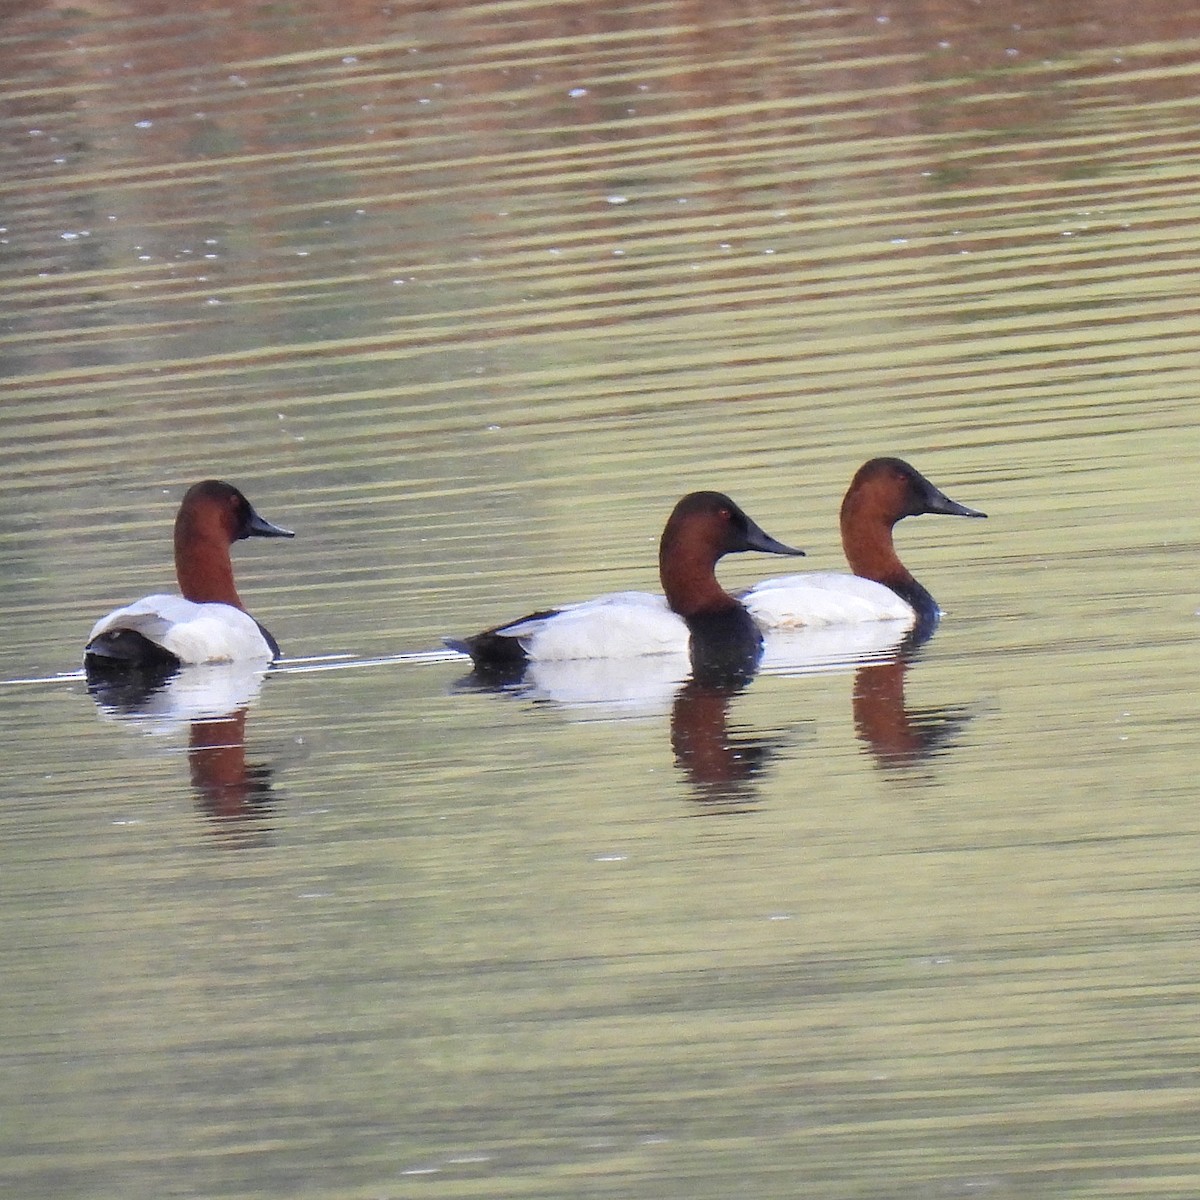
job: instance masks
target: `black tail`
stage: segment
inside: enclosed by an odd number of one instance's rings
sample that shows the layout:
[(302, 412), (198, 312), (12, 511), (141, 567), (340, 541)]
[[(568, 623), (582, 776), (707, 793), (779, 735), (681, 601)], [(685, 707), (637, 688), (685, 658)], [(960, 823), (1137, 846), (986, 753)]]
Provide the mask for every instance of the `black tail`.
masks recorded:
[(116, 629), (101, 634), (88, 644), (85, 650), (85, 665), (89, 670), (106, 671), (110, 672), (146, 669), (172, 669), (180, 667), (180, 660), (174, 655), (136, 631), (128, 629)]

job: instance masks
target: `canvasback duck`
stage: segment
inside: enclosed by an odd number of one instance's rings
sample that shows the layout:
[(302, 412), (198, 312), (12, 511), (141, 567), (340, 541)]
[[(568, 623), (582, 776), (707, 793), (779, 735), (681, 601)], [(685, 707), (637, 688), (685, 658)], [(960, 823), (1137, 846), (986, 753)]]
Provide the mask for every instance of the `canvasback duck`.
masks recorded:
[(294, 534), (261, 518), (238, 488), (222, 481), (208, 480), (192, 485), (183, 498), (174, 525), (174, 552), (177, 577), (182, 596), (159, 594), (148, 596), (101, 618), (93, 627), (85, 651), (85, 666), (94, 670), (167, 669), (184, 665), (259, 660), (268, 662), (279, 656), (279, 646), (270, 633), (246, 612), (234, 584), (230, 547), (234, 542), (251, 536), (292, 538)]
[(781, 555), (803, 555), (766, 534), (729, 496), (705, 490), (684, 496), (673, 509), (662, 534), (659, 553), (660, 576), (666, 597), (638, 592), (613, 593), (571, 606), (541, 611), (465, 639), (446, 639), (447, 646), (470, 655), (477, 668), (510, 669), (532, 661), (613, 658), (689, 652), (701, 644), (711, 653), (723, 644), (752, 639), (756, 651), (762, 639), (742, 604), (722, 588), (715, 577), (715, 565), (726, 554), (752, 550)]
[(840, 525), (844, 551), (853, 574), (807, 573), (765, 580), (748, 589), (740, 598), (761, 628), (769, 630), (881, 620), (903, 622), (919, 639), (931, 634), (941, 613), (935, 600), (902, 564), (893, 545), (893, 526), (905, 517), (931, 513), (983, 518), (986, 514), (953, 501), (904, 460), (882, 456), (868, 461), (857, 471), (841, 504)]

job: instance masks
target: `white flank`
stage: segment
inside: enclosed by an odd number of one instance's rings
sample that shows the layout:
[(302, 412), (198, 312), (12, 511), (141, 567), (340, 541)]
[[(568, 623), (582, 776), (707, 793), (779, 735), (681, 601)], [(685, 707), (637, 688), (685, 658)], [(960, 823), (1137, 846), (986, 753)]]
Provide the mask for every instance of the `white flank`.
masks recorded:
[(911, 606), (884, 585), (854, 575), (833, 573), (812, 572), (764, 580), (739, 597), (760, 627), (769, 630), (828, 625), (855, 624), (873, 621), (901, 621), (909, 628), (915, 621), (915, 613)]
[(101, 634), (120, 629), (133, 630), (176, 656), (184, 665), (261, 660), (271, 661), (272, 652), (253, 618), (241, 610), (225, 604), (216, 603), (198, 604), (173, 595), (159, 594), (143, 598), (100, 619), (90, 632), (89, 642)]
[(497, 632), (517, 638), (531, 661), (560, 661), (582, 659), (637, 657), (647, 655), (688, 653), (690, 634), (684, 620), (669, 609), (664, 597), (640, 592), (624, 592), (607, 595), (565, 608), (548, 617), (514, 623)]

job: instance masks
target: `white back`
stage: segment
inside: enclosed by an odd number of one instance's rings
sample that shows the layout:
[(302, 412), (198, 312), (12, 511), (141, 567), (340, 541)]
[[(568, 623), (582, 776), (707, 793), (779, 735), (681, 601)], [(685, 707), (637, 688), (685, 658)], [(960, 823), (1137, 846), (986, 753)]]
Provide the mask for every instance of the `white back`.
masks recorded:
[(560, 661), (580, 659), (635, 657), (646, 655), (687, 653), (690, 637), (688, 627), (681, 617), (670, 610), (664, 597), (640, 592), (625, 592), (605, 595), (561, 610), (548, 617), (514, 623), (497, 632), (517, 638), (531, 661)]
[(174, 595), (157, 594), (143, 598), (100, 619), (91, 631), (88, 642), (103, 633), (121, 629), (133, 630), (176, 656), (185, 665), (272, 659), (272, 651), (254, 619), (242, 610), (220, 603), (198, 604)]
[(763, 630), (825, 625), (853, 624), (871, 621), (904, 621), (909, 628), (915, 621), (915, 612), (909, 604), (884, 585), (855, 575), (826, 572), (810, 572), (764, 580), (739, 597)]

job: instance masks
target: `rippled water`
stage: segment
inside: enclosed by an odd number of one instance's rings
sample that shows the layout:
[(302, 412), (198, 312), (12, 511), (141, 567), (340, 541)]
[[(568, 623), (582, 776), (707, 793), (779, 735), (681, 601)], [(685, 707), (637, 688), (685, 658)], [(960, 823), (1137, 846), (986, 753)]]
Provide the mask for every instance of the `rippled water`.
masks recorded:
[[(603, 4), (193, 6), (171, 13), (136, 1), (121, 8), (0, 8), (0, 457), (0, 745), (0, 970), (0, 1181), (19, 1197), (707, 1196), (1197, 1196), (1195, 691), (1197, 466), (1200, 18), (1181, 5), (721, 6)], [(599, 704), (594, 680), (501, 694), (476, 689), (439, 641), (548, 604), (626, 587), (652, 589), (661, 522), (682, 491), (720, 487), (817, 568), (839, 568), (836, 507), (855, 466), (878, 452), (905, 456), (987, 523), (929, 517), (900, 526), (901, 552), (948, 614), (917, 658), (763, 672), (739, 695), (645, 676), (635, 699)], [(241, 593), (289, 655), (265, 680), (191, 677), (146, 713), (96, 703), (76, 671), (91, 621), (120, 602), (171, 586), (169, 526), (184, 487), (208, 475), (232, 479), (296, 541), (238, 544)], [(779, 572), (768, 559), (742, 555), (721, 566), (728, 586)]]

